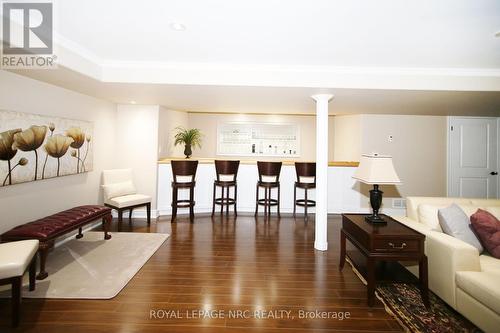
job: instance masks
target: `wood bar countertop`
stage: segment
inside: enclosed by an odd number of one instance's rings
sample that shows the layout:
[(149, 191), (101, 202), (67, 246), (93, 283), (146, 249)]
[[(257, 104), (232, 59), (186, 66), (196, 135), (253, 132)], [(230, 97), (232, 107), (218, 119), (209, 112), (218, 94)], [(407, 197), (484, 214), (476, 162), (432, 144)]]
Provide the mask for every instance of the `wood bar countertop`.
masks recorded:
[[(257, 159), (239, 159), (230, 157), (226, 158), (222, 157), (218, 158), (203, 158), (191, 157), (192, 160), (198, 160), (202, 164), (213, 164), (215, 159), (226, 160), (240, 160), (242, 164), (256, 164)], [(331, 167), (357, 167), (359, 164), (359, 162), (353, 161), (329, 161), (328, 165)], [(158, 160), (158, 164), (170, 164), (170, 160), (183, 160), (186, 158), (176, 157), (166, 157)], [(309, 161), (286, 160), (282, 160), (283, 165), (294, 165), (295, 162), (307, 162)], [(263, 157), (259, 160), (267, 161), (265, 160), (274, 161), (279, 161), (279, 159), (275, 159)]]

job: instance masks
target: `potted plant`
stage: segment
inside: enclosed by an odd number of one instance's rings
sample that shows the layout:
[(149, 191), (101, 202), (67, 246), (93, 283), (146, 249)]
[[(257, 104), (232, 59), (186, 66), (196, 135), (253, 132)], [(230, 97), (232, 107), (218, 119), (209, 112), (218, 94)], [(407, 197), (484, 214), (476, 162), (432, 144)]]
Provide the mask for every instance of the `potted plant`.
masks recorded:
[(174, 144), (176, 146), (180, 144), (185, 144), (184, 155), (189, 159), (192, 154), (192, 148), (197, 146), (201, 149), (202, 134), (200, 130), (195, 128), (191, 129), (186, 129), (182, 127), (176, 127), (175, 141)]

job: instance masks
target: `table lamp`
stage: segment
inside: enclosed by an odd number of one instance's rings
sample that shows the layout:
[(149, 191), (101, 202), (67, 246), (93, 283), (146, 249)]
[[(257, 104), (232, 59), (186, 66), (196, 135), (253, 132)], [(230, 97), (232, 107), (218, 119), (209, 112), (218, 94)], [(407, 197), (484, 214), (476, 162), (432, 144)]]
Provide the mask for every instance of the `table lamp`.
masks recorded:
[(372, 155), (363, 154), (361, 157), (359, 166), (352, 178), (366, 184), (370, 184), (374, 186), (373, 190), (370, 190), (370, 203), (373, 210), (372, 215), (366, 217), (365, 220), (371, 223), (386, 223), (378, 213), (382, 203), (383, 192), (379, 190), (379, 185), (391, 185), (400, 184), (401, 182), (394, 168), (391, 156), (385, 156), (377, 154), (370, 154)]

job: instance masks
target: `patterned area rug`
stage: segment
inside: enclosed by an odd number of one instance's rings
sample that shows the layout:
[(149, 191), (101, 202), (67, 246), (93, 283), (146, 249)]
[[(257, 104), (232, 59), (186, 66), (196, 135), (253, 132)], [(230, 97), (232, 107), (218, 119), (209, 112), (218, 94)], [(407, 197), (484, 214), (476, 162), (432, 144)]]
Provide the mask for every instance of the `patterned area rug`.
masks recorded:
[(456, 333), (461, 332), (465, 333), (474, 332), (482, 332), (480, 330), (454, 310), (434, 294), (430, 291), (429, 298), (431, 306), (428, 310), (421, 301), (420, 290), (416, 285), (403, 283), (391, 283), (380, 285), (376, 289), (376, 295), (384, 304), (388, 313), (392, 314), (398, 321), (403, 328), (408, 332), (451, 333)]
[[(385, 284), (379, 284), (376, 288), (376, 296), (384, 304), (386, 311), (394, 317), (406, 332), (443, 333), (481, 333), (482, 331), (449, 306), (432, 292), (429, 292), (430, 309), (427, 309), (422, 302), (419, 288), (415, 284), (401, 283), (389, 283)], [(363, 277), (356, 269), (350, 260), (347, 260), (353, 270), (365, 285), (366, 281)]]

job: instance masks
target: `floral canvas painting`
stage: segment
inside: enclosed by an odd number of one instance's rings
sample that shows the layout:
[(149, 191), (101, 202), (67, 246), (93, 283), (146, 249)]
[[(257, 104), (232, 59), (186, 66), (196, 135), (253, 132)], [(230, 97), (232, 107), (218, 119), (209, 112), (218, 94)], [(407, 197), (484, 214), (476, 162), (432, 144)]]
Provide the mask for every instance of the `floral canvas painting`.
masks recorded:
[(93, 123), (88, 121), (76, 120), (17, 112), (0, 110), (0, 187), (21, 183), (87, 172), (93, 169)]

